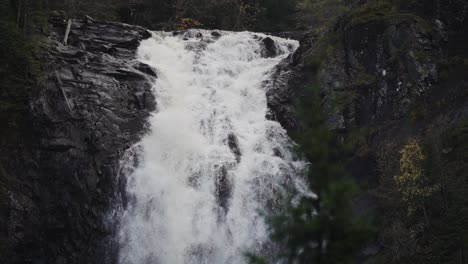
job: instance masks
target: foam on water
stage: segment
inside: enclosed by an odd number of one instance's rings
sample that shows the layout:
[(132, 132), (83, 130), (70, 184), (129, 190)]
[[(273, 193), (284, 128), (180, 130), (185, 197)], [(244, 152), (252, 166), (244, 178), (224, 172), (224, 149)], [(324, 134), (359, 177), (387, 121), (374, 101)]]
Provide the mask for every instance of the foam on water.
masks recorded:
[(263, 58), (262, 53), (263, 47), (260, 40), (266, 35), (247, 32), (222, 32), (219, 38), (212, 37), (210, 31), (190, 31), (186, 34), (175, 36), (171, 33), (155, 32), (151, 38), (142, 42), (138, 50), (138, 58), (156, 69), (158, 78), (154, 84), (154, 90), (157, 100), (157, 110), (149, 120), (151, 130), (133, 150), (139, 149), (139, 163), (128, 175), (127, 189), (130, 203), (122, 215), (119, 237), (122, 247), (119, 258), (121, 264), (137, 264), (156, 263), (167, 264), (190, 263), (246, 263), (242, 253), (248, 251), (261, 252), (268, 240), (268, 234), (263, 217), (258, 213), (262, 210), (274, 208), (276, 195), (285, 181), (294, 180), (296, 172), (304, 163), (294, 161), (291, 149), (292, 143), (279, 123), (267, 119), (266, 91), (262, 84), (271, 77), (271, 71), (279, 62), (297, 49), (299, 42), (272, 37), (280, 54), (273, 58)]

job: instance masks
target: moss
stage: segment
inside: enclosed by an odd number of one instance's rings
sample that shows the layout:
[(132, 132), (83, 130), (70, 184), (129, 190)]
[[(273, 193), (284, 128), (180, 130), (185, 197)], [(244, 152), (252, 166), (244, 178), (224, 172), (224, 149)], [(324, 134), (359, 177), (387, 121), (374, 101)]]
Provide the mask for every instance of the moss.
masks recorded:
[(343, 38), (341, 32), (329, 32), (323, 34), (315, 44), (313, 44), (313, 49), (311, 53), (304, 56), (304, 61), (307, 66), (316, 69), (320, 68), (320, 66), (330, 59), (334, 55), (335, 55), (338, 50), (343, 48)]
[(450, 57), (440, 57), (437, 63), (439, 70), (439, 75), (441, 79), (446, 80), (450, 78), (450, 75), (455, 69), (460, 68), (467, 67), (468, 65), (468, 59), (458, 56), (452, 56)]
[(414, 57), (417, 61), (422, 62), (432, 58), (430, 57), (434, 55), (425, 50), (418, 49), (414, 51), (413, 52)]
[(408, 54), (412, 45), (412, 43), (407, 39), (395, 50), (391, 52), (389, 60), (390, 63), (397, 63), (402, 67), (404, 67), (405, 62), (404, 61), (405, 56)]
[(357, 74), (356, 72), (356, 76), (354, 86), (360, 86), (371, 85), (375, 83), (376, 81), (376, 76), (368, 73), (363, 68), (359, 68)]
[(414, 16), (414, 21), (416, 22), (415, 24), (417, 28), (418, 28), (421, 33), (425, 34), (429, 34), (434, 30), (432, 24), (428, 21), (418, 16)]
[(347, 26), (355, 26), (361, 24), (366, 24), (372, 22), (383, 22), (389, 24), (393, 24), (416, 19), (415, 18), (415, 15), (410, 13), (406, 13), (399, 10), (397, 6), (393, 4), (388, 1), (382, 0), (376, 1), (369, 1), (355, 9), (349, 14), (350, 22)]
[(454, 66), (462, 65), (466, 62), (465, 61), (462, 57), (458, 56), (452, 56), (447, 59), (447, 65)]
[[(2, 63), (0, 66), (0, 113), (5, 112), (14, 113), (23, 109), (27, 109), (29, 96), (34, 89), (45, 78), (41, 71), (40, 55), (43, 48), (44, 47), (41, 34), (47, 30), (46, 12), (41, 9), (36, 9), (34, 4), (27, 9), (28, 23), (22, 25), (23, 29), (17, 26), (15, 18), (7, 15), (0, 19), (0, 32), (2, 32), (2, 38), (0, 38), (0, 60)], [(6, 9), (11, 11), (13, 9)]]
[(102, 0), (98, 1), (90, 0), (82, 0), (80, 1), (57, 1), (50, 4), (51, 8), (56, 12), (62, 12), (63, 18), (64, 9), (66, 12), (66, 16), (72, 18), (83, 17), (87, 15), (99, 20), (111, 20), (115, 21), (119, 18), (118, 9), (120, 5), (111, 0)]
[(363, 127), (359, 127), (361, 128), (357, 128), (350, 130), (345, 139), (345, 148), (349, 151), (359, 156), (365, 156), (369, 151), (369, 147), (367, 142), (367, 138), (369, 134), (369, 128)]
[(358, 94), (355, 90), (351, 89), (345, 89), (343, 90), (335, 91), (332, 100), (332, 102), (336, 107), (341, 108), (345, 106), (349, 106), (354, 104), (358, 98)]

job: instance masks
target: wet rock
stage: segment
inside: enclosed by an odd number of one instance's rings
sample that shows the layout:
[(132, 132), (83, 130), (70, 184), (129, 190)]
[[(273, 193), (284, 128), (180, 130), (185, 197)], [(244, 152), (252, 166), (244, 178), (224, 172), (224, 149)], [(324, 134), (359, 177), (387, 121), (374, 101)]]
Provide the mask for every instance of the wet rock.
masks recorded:
[(274, 57), (278, 55), (278, 52), (277, 47), (274, 40), (272, 38), (268, 37), (267, 37), (261, 40), (264, 50), (263, 48), (262, 52), (262, 56), (267, 58)]
[(141, 91), (136, 93), (135, 92), (136, 101), (137, 99), (139, 109), (143, 109), (142, 110), (146, 109), (149, 111), (154, 111), (156, 108), (155, 98), (153, 94), (153, 93), (146, 91)]
[(228, 173), (226, 167), (227, 166), (221, 166), (218, 171), (215, 184), (216, 188), (217, 200), (219, 205), (223, 210), (225, 215), (227, 213), (229, 204), (229, 200), (231, 196), (232, 187), (230, 182), (228, 178)]
[(302, 65), (296, 64), (293, 56), (289, 56), (277, 65), (273, 71), (273, 75), (271, 80), (263, 84), (267, 92), (267, 105), (269, 109), (267, 113), (266, 118), (277, 121), (286, 129), (294, 129), (297, 125), (296, 117), (294, 116), (292, 104), (295, 98), (299, 95), (303, 88), (303, 84), (305, 81), (305, 75), (302, 69)]
[(186, 33), (188, 31), (184, 30), (180, 30), (182, 31), (173, 31), (172, 34), (174, 36), (182, 35)]
[(93, 23), (95, 20), (91, 17), (87, 15), (85, 17), (85, 22), (88, 23)]
[(148, 75), (155, 77), (157, 77), (156, 71), (150, 66), (146, 64), (140, 62), (134, 66), (134, 68)]
[(65, 138), (58, 138), (56, 139), (44, 140), (43, 147), (43, 148), (48, 150), (51, 151), (62, 152), (67, 151), (73, 148), (77, 148), (76, 147), (74, 144), (74, 142), (69, 139)]
[(62, 56), (73, 58), (79, 58), (86, 54), (85, 53), (83, 49), (79, 48), (74, 49), (72, 48), (62, 46), (58, 46), (57, 49)]
[(215, 37), (213, 38), (217, 38), (221, 37), (221, 34), (219, 32), (213, 31), (212, 33), (211, 31), (211, 36)]
[(12, 250), (5, 253), (11, 263), (116, 263), (117, 250), (113, 237), (115, 225), (107, 216), (112, 212), (112, 206), (124, 199), (125, 179), (119, 178), (120, 160), (127, 149), (139, 140), (146, 128), (147, 116), (156, 106), (150, 83), (157, 75), (148, 65), (134, 63), (136, 50), (141, 40), (150, 37), (150, 33), (141, 27), (115, 23), (105, 23), (90, 20), (73, 22), (67, 47), (62, 44), (66, 24), (61, 16), (57, 15), (50, 20), (50, 32), (47, 40), (48, 48), (44, 55), (44, 84), (31, 99), (28, 116), (27, 129), (20, 129), (22, 144), (0, 144), (1, 149), (11, 154), (0, 158), (0, 181), (4, 171), (19, 183), (10, 186), (6, 203), (0, 202), (0, 230), (8, 230), (8, 236), (0, 235), (2, 242)]
[(239, 147), (239, 143), (237, 137), (233, 134), (229, 134), (227, 142), (229, 147), (235, 156), (236, 158), (236, 162), (239, 163), (241, 159), (241, 152)]
[(283, 154), (281, 153), (280, 149), (275, 147), (273, 150), (273, 153), (275, 157), (283, 158)]

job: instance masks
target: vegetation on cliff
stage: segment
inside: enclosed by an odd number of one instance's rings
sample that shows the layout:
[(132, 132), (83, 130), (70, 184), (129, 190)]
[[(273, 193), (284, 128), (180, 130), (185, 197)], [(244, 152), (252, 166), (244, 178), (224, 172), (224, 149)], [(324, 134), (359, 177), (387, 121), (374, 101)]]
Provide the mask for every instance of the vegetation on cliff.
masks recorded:
[(320, 106), (319, 88), (315, 83), (311, 83), (305, 97), (300, 101), (296, 110), (296, 115), (300, 122), (297, 130), (292, 133), (292, 137), (299, 145), (298, 151), (310, 163), (304, 173), (307, 186), (313, 193), (303, 194), (292, 192), (285, 202), (285, 211), (267, 218), (270, 225), (273, 240), (281, 244), (277, 257), (287, 263), (356, 263), (363, 249), (374, 236), (376, 227), (373, 217), (357, 210), (353, 204), (353, 200), (359, 192), (359, 188), (355, 181), (345, 170), (345, 148), (338, 140), (336, 134), (327, 127)]
[[(231, 30), (275, 31), (300, 29), (306, 31), (299, 57), (305, 66), (308, 85), (298, 103), (297, 116), (302, 124), (300, 130), (290, 132), (301, 146), (301, 151), (312, 163), (307, 173), (311, 186), (320, 198), (304, 197), (284, 214), (272, 217), (273, 238), (288, 245), (284, 257), (304, 263), (347, 263), (356, 260), (367, 241), (377, 250), (365, 256), (369, 263), (451, 263), (464, 264), (468, 262), (468, 185), (466, 160), (468, 133), (466, 110), (467, 55), (466, 22), (467, 4), (464, 0), (436, 1), (439, 6), (430, 1), (379, 0), (372, 1), (306, 0), (179, 0), (103, 1), (13, 0), (0, 2), (0, 78), (0, 114), (2, 125), (8, 128), (0, 132), (2, 143), (11, 139), (10, 132), (23, 128), (17, 124), (28, 110), (29, 96), (40, 86), (41, 76), (40, 50), (42, 46), (39, 36), (47, 31), (47, 18), (53, 10), (68, 18), (78, 18), (87, 15), (97, 19), (118, 21), (146, 26), (152, 29), (177, 30), (195, 26)], [(368, 240), (372, 228), (356, 212), (364, 207), (357, 202), (363, 196), (378, 204), (369, 209), (380, 219), (379, 230), (373, 239)], [(7, 178), (0, 163), (0, 205), (5, 199)], [(357, 186), (352, 179), (356, 179), (362, 190), (356, 195)], [(328, 244), (330, 249), (324, 254), (322, 244)], [(346, 176), (345, 170), (349, 170), (352, 177)], [(321, 113), (320, 118), (309, 113)]]
[[(455, 1), (441, 8), (428, 1), (379, 1), (340, 2), (337, 11), (327, 15), (331, 19), (314, 20), (320, 27), (311, 28), (308, 47), (302, 57), (311, 83), (319, 75), (320, 85), (321, 110), (328, 116), (328, 122), (350, 150), (347, 167), (364, 191), (356, 197), (356, 206), (372, 209), (381, 222), (374, 244), (376, 250), (370, 254), (369, 263), (467, 263), (468, 222), (466, 192), (468, 188), (466, 173), (468, 169), (465, 162), (467, 145), (466, 136), (466, 75), (468, 68), (464, 60), (468, 54), (460, 48), (467, 45), (467, 2)], [(319, 14), (320, 1), (307, 1), (316, 4), (312, 9)], [(307, 17), (307, 9), (302, 9), (301, 17)], [(307, 93), (298, 101), (309, 100)]]
[(29, 5), (20, 5), (12, 1), (3, 1), (0, 4), (0, 30), (2, 37), (0, 40), (0, 61), (2, 61), (0, 68), (0, 113), (11, 108), (18, 110), (24, 109), (28, 101), (29, 94), (36, 84), (39, 78), (40, 73), (39, 56), (40, 42), (36, 36), (44, 31), (47, 26), (46, 13), (39, 2), (34, 2)]

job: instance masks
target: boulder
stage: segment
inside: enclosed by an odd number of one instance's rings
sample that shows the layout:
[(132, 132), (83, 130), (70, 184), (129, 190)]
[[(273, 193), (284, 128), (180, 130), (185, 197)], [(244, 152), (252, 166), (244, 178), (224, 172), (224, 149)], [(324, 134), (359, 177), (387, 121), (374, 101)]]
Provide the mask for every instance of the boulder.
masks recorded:
[(275, 42), (272, 38), (268, 37), (265, 38), (261, 40), (261, 41), (263, 48), (262, 52), (262, 56), (268, 58), (277, 56), (278, 54), (277, 46), (276, 46)]

